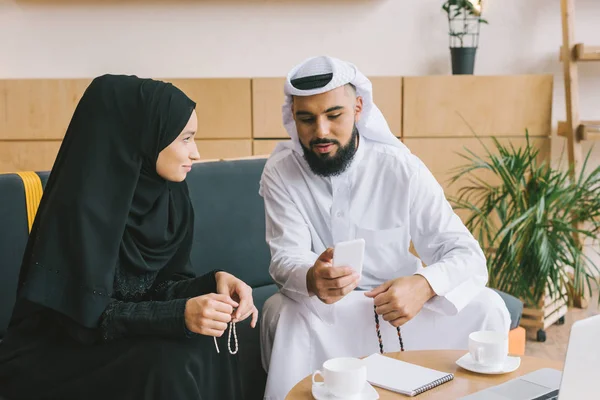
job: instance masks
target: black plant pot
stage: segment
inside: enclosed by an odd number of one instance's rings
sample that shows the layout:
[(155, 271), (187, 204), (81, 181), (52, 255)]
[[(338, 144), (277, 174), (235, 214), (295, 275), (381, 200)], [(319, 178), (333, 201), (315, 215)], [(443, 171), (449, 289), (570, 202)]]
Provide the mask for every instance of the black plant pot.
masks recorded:
[(469, 74), (473, 75), (474, 69), (475, 59), (477, 47), (458, 47), (456, 48), (450, 48), (451, 53), (452, 67), (452, 71), (454, 75)]

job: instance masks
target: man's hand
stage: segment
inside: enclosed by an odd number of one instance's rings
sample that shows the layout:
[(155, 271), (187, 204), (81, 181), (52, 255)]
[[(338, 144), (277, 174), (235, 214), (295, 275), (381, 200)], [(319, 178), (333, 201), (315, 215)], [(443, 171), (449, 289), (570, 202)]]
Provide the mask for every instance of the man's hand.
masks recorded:
[(235, 301), (239, 302), (239, 306), (233, 315), (233, 322), (240, 322), (252, 315), (251, 326), (253, 329), (256, 325), (258, 316), (258, 311), (253, 302), (252, 292), (252, 288), (242, 281), (231, 274), (222, 271), (218, 271), (215, 276), (217, 284), (217, 293), (228, 296)]
[(204, 295), (192, 298), (187, 301), (184, 314), (186, 327), (192, 332), (204, 335), (211, 336), (220, 337), (227, 328), (227, 324), (231, 319), (233, 308), (238, 306), (238, 303), (234, 302), (228, 295), (224, 295), (211, 293), (211, 294)]
[(333, 249), (330, 248), (321, 254), (313, 266), (309, 270), (307, 274), (307, 287), (309, 294), (315, 295), (323, 302), (327, 304), (332, 304), (340, 300), (358, 286), (360, 277), (349, 267), (332, 267)]
[(390, 322), (395, 328), (402, 325), (416, 316), (422, 308), (425, 303), (435, 295), (435, 293), (426, 278), (420, 275), (407, 276), (388, 281), (369, 292), (364, 293), (367, 297), (374, 298), (374, 303), (376, 307), (376, 313), (382, 316), (384, 320)]

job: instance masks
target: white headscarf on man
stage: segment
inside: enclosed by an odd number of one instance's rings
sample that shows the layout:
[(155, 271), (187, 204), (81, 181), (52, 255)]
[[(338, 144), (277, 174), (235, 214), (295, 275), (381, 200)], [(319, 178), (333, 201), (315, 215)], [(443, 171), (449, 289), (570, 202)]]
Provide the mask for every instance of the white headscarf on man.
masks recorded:
[(360, 72), (355, 65), (329, 56), (318, 56), (307, 59), (295, 67), (288, 73), (284, 87), (285, 101), (282, 108), (283, 123), (292, 141), (279, 143), (272, 154), (274, 154), (285, 149), (292, 149), (302, 154), (292, 110), (293, 96), (309, 96), (327, 92), (350, 83), (356, 88), (357, 96), (361, 96), (363, 100), (363, 109), (359, 120), (356, 125), (360, 135), (368, 139), (401, 148), (406, 149), (403, 143), (394, 136), (381, 112), (373, 101), (372, 84), (369, 79)]

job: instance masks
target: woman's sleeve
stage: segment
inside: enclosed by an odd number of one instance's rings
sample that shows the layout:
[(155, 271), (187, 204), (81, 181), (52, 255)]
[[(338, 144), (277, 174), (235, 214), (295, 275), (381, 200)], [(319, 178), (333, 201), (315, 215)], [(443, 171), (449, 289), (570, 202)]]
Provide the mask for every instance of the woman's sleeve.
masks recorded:
[(193, 278), (175, 275), (169, 280), (160, 283), (150, 290), (147, 301), (136, 302), (114, 301), (109, 304), (101, 316), (100, 325), (103, 340), (108, 341), (131, 336), (158, 336), (172, 338), (186, 338), (194, 335), (187, 328), (185, 322), (185, 309), (187, 300), (194, 297), (216, 292), (216, 276), (217, 269), (204, 275)]
[(168, 338), (184, 338), (188, 336), (185, 320), (185, 310), (187, 299), (175, 299), (167, 301), (153, 301), (133, 302), (115, 301), (109, 304), (101, 316), (100, 323), (100, 328), (103, 342), (122, 338), (138, 336), (156, 336)]
[(170, 279), (157, 284), (150, 292), (150, 298), (153, 300), (170, 300), (186, 298), (191, 298), (211, 293), (216, 293), (216, 274), (220, 270), (214, 270), (206, 274), (195, 278), (182, 277), (178, 275), (174, 275)]

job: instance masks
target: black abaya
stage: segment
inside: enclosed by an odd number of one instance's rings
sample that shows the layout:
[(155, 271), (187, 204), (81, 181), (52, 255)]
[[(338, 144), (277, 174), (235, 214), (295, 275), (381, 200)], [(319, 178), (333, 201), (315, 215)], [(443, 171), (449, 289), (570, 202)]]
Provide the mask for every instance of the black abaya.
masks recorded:
[[(0, 393), (10, 399), (62, 399), (66, 400), (97, 399), (165, 400), (170, 399), (244, 399), (237, 372), (237, 358), (227, 352), (226, 335), (218, 339), (221, 352), (217, 354), (212, 337), (186, 333), (182, 305), (185, 299), (166, 301), (122, 302), (126, 307), (115, 310), (111, 316), (110, 328), (102, 334), (109, 338), (90, 345), (74, 338), (67, 332), (68, 326), (61, 322), (61, 317), (50, 311), (41, 311), (27, 318), (11, 328), (0, 347)], [(213, 273), (200, 277), (179, 282), (197, 289), (215, 291)], [(133, 306), (138, 310), (128, 310)]]
[(186, 184), (166, 181), (157, 175), (155, 167), (158, 154), (176, 138), (189, 120), (196, 104), (175, 87), (163, 82), (129, 76), (105, 76), (95, 79), (85, 92), (76, 109), (54, 165), (31, 232), (21, 267), (16, 304), (8, 331), (0, 347), (0, 394), (12, 399), (242, 399), (235, 358), (226, 351), (226, 337), (219, 339), (221, 352), (217, 354), (212, 338), (187, 331), (184, 315), (187, 299), (216, 291), (215, 272), (195, 278), (189, 260), (193, 235), (193, 212)]

